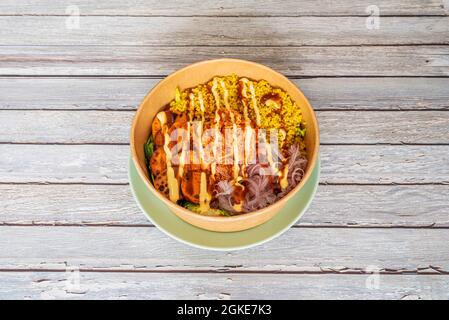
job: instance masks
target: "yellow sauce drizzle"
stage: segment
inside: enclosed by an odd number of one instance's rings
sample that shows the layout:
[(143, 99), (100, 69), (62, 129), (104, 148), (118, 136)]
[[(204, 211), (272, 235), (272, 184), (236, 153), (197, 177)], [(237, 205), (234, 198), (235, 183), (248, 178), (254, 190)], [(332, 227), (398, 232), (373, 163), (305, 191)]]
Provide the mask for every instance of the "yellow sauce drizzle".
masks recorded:
[(190, 99), (189, 105), (190, 109), (189, 107), (189, 121), (193, 121), (194, 111), (195, 107), (194, 105), (194, 101), (195, 97), (193, 93), (190, 93), (189, 96), (189, 101)]
[[(256, 135), (256, 131), (251, 126), (251, 122), (248, 111), (248, 105), (251, 105), (255, 114), (255, 121), (258, 128), (261, 126), (260, 114), (253, 82), (244, 77), (239, 80), (242, 84), (241, 90), (244, 113), (245, 124), (243, 133), (244, 137), (243, 163), (241, 169), (239, 165), (240, 160), (238, 127), (235, 115), (229, 103), (229, 92), (224, 81), (219, 78), (215, 77), (212, 84), (211, 89), (215, 102), (216, 107), (214, 119), (214, 127), (216, 131), (213, 142), (212, 148), (214, 159), (211, 165), (211, 174), (215, 176), (217, 163), (222, 159), (222, 155), (218, 155), (217, 145), (221, 136), (220, 129), (220, 125), (221, 117), (219, 112), (221, 102), (218, 88), (219, 84), (223, 90), (223, 104), (230, 118), (232, 125), (233, 178), (234, 185), (244, 188), (244, 186), (240, 183), (242, 179), (241, 175), (246, 176), (246, 168), (250, 161), (252, 137)], [(169, 197), (172, 202), (177, 202), (180, 197), (179, 179), (182, 178), (187, 158), (190, 154), (190, 135), (194, 133), (195, 140), (199, 139), (199, 159), (202, 170), (204, 162), (204, 153), (202, 141), (202, 134), (205, 118), (205, 107), (202, 92), (198, 91), (197, 98), (192, 91), (189, 95), (189, 121), (187, 121), (187, 139), (183, 139), (177, 178), (172, 163), (172, 153), (169, 147), (170, 137), (168, 133), (167, 120), (167, 114), (163, 111), (158, 113), (156, 116), (160, 123), (165, 138), (163, 148), (166, 156), (167, 176), (168, 181)], [(287, 163), (281, 171), (273, 159), (272, 146), (268, 144), (266, 135), (262, 134), (260, 138), (264, 144), (267, 158), (270, 167), (276, 175), (280, 176), (279, 183), (281, 188), (285, 189), (289, 186), (288, 179), (289, 167)], [(199, 200), (199, 206), (200, 212), (204, 213), (210, 211), (210, 202), (212, 198), (208, 191), (207, 173), (201, 170)], [(198, 127), (190, 128), (194, 124), (195, 112), (195, 98), (198, 99), (201, 115), (201, 120)], [(232, 205), (234, 211), (239, 212), (243, 210), (243, 202)], [(269, 100), (266, 104), (273, 107), (278, 107), (277, 102)], [(284, 140), (286, 135), (285, 130), (281, 130), (282, 140)], [(257, 154), (257, 147), (255, 151)]]
[(246, 84), (249, 84), (249, 89), (251, 94), (251, 98), (252, 106), (254, 110), (256, 118), (256, 123), (259, 128), (260, 126), (260, 114), (259, 109), (257, 103), (256, 95), (255, 93), (255, 89), (253, 85), (253, 82), (248, 80), (247, 78), (242, 78), (241, 81), (245, 84), (244, 89), (244, 93), (242, 94), (246, 95)]
[[(244, 83), (243, 87), (242, 94), (246, 99), (247, 97), (247, 86), (245, 85), (249, 84), (249, 88), (251, 93), (251, 98), (252, 104), (256, 117), (256, 121), (257, 127), (261, 128), (260, 127), (260, 116), (259, 109), (257, 105), (257, 100), (255, 94), (255, 90), (252, 82), (245, 78), (240, 79)], [(276, 165), (273, 160), (272, 155), (271, 145), (267, 143), (265, 135), (262, 135), (262, 139), (266, 148), (268, 161), (270, 166), (273, 170), (275, 174), (280, 175), (280, 173), (277, 168)]]
[(266, 143), (266, 141), (265, 136), (263, 139), (265, 140), (265, 144), (267, 151), (267, 155), (268, 161), (270, 165), (274, 172), (275, 173), (279, 174), (279, 172), (277, 168), (275, 162), (274, 164), (273, 158), (271, 146), (270, 144)]
[(235, 121), (235, 117), (233, 113), (229, 104), (228, 97), (229, 94), (225, 84), (223, 80), (220, 83), (224, 93), (224, 103), (227, 110), (229, 112), (233, 128), (232, 132), (233, 160), (233, 176), (236, 183), (239, 179), (239, 173), (240, 169), (239, 164), (239, 154), (238, 145), (237, 126)]
[(161, 127), (162, 129), (164, 125), (165, 125), (167, 121), (167, 117), (165, 111), (163, 111), (159, 112), (156, 116), (156, 117), (159, 121), (161, 123)]
[[(247, 101), (242, 99), (242, 101), (244, 108), (244, 115), (245, 123), (247, 124), (251, 123), (250, 122), (248, 114), (248, 110)], [(247, 82), (243, 81), (243, 79), (238, 80), (242, 83), (242, 96), (247, 99), (248, 98), (247, 91)]]
[(209, 204), (211, 197), (208, 192), (207, 189), (207, 179), (206, 174), (205, 172), (201, 172), (200, 189), (199, 201), (200, 203), (200, 211), (204, 213), (205, 212), (206, 212), (210, 209)]
[(243, 168), (242, 170), (245, 177), (247, 173), (246, 171), (246, 167), (248, 166), (249, 161), (249, 157), (251, 154), (251, 144), (254, 131), (251, 126), (247, 125), (245, 126), (244, 139), (244, 159)]
[(255, 90), (252, 82), (250, 80), (249, 82), (249, 90), (250, 88), (252, 102), (256, 117), (256, 123), (259, 128), (260, 126), (260, 114), (259, 109), (257, 105), (257, 102), (255, 94)]
[(288, 174), (289, 168), (288, 164), (286, 164), (283, 170), (282, 178), (280, 180), (280, 185), (282, 189), (284, 189), (288, 187)]
[[(235, 117), (229, 104), (228, 98), (229, 94), (224, 81), (221, 81), (221, 85), (223, 89), (224, 95), (224, 101), (226, 108), (229, 112), (233, 128), (232, 132), (233, 160), (233, 171), (234, 185), (241, 187), (244, 191), (245, 187), (240, 182), (241, 178), (239, 175), (240, 171), (239, 160), (239, 155), (238, 136), (237, 125), (235, 121)], [(242, 210), (241, 208), (242, 204), (237, 204), (233, 206), (234, 210), (238, 212)]]
[(167, 173), (168, 184), (169, 192), (169, 197), (172, 202), (176, 202), (179, 198), (179, 185), (175, 175), (174, 170), (172, 167), (171, 162), (171, 152), (169, 148), (170, 137), (167, 131), (168, 131), (167, 127), (164, 123), (163, 131), (164, 129), (164, 135), (165, 139), (164, 144), (164, 150), (166, 155)]
[[(242, 99), (242, 101), (244, 108), (244, 117), (245, 121), (244, 136), (244, 158), (242, 170), (244, 176), (246, 176), (247, 175), (246, 168), (248, 165), (248, 160), (251, 150), (251, 139), (253, 134), (253, 130), (251, 126), (250, 125), (250, 120), (248, 114), (248, 109), (247, 100)], [(242, 84), (242, 96), (246, 99), (248, 99), (247, 84), (248, 80), (245, 78), (239, 80)]]
[(215, 175), (216, 171), (217, 156), (217, 148), (219, 131), (220, 115), (219, 116), (220, 101), (218, 91), (217, 93), (218, 83), (217, 78), (214, 78), (213, 83), (213, 85), (211, 89), (216, 103), (215, 118), (214, 117), (215, 134), (214, 141), (212, 147), (214, 158), (213, 162), (211, 164), (211, 171), (212, 175)]
[(198, 97), (200, 108), (202, 118), (202, 122), (204, 122), (205, 118), (204, 120), (204, 115), (205, 109), (203, 97), (201, 91), (198, 92)]
[(189, 154), (189, 146), (190, 138), (191, 126), (190, 122), (187, 122), (187, 139), (183, 139), (181, 149), (182, 147), (181, 152), (179, 164), (178, 174), (178, 178), (182, 178), (184, 171), (184, 166), (186, 162), (187, 155)]
[(242, 210), (243, 205), (241, 202), (240, 204), (236, 204), (232, 206), (235, 211), (237, 212), (241, 212)]
[[(249, 84), (249, 88), (251, 93), (251, 99), (253, 108), (255, 112), (256, 118), (256, 123), (259, 128), (260, 128), (260, 116), (259, 109), (257, 105), (257, 100), (255, 94), (255, 90), (252, 82), (245, 78), (241, 78), (242, 84), (243, 82), (242, 94), (246, 99), (247, 97), (247, 84)], [(273, 160), (272, 155), (271, 145), (267, 143), (265, 135), (262, 135), (261, 137), (266, 148), (268, 161), (275, 174), (281, 175), (277, 168)], [(246, 105), (244, 102), (244, 106)], [(245, 142), (246, 144), (246, 140), (245, 138)]]
[(200, 122), (198, 127), (197, 128), (197, 136), (199, 140), (198, 151), (199, 149), (199, 159), (202, 166), (203, 168), (204, 160), (204, 150), (202, 142), (203, 126), (205, 119), (204, 113), (205, 111), (204, 103), (202, 93), (198, 91), (198, 99), (200, 107), (201, 115), (201, 122)]
[[(208, 193), (207, 186), (207, 177), (205, 172), (201, 172), (199, 201), (200, 203), (200, 212), (207, 212), (210, 208), (209, 204), (212, 196)], [(203, 126), (204, 118), (204, 113), (205, 111), (203, 98), (201, 92), (198, 92), (198, 97), (201, 113), (201, 120), (200, 124), (197, 129), (198, 129), (197, 136), (199, 140), (199, 149), (201, 165), (203, 162), (203, 153), (204, 153), (201, 139), (202, 135)], [(217, 110), (219, 106), (219, 100), (216, 100), (217, 106)], [(219, 121), (218, 111), (216, 111), (216, 119), (218, 115), (218, 121)], [(216, 98), (216, 90), (213, 97)], [(215, 167), (213, 167), (214, 171), (215, 173)], [(218, 126), (218, 122), (217, 122), (216, 126)], [(214, 151), (214, 157), (216, 152)], [(214, 85), (216, 82), (214, 80)]]

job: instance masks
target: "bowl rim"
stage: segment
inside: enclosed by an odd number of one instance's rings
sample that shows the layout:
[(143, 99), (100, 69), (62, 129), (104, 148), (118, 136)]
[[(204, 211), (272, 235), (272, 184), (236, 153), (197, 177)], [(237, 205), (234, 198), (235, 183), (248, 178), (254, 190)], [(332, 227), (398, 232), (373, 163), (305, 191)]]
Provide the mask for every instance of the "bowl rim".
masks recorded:
[[(130, 142), (131, 156), (139, 175), (142, 179), (147, 187), (161, 200), (168, 206), (176, 210), (180, 210), (185, 214), (195, 219), (202, 220), (206, 222), (213, 222), (234, 221), (232, 222), (244, 221), (251, 218), (263, 215), (274, 207), (284, 204), (300, 190), (309, 179), (315, 166), (316, 166), (320, 145), (320, 132), (315, 112), (307, 98), (299, 88), (292, 81), (282, 74), (266, 66), (259, 63), (242, 59), (226, 58), (205, 60), (190, 64), (173, 72), (159, 82), (149, 91), (141, 102), (134, 116), (131, 128), (130, 137)], [(199, 66), (219, 62), (237, 62), (252, 65), (255, 67), (264, 69), (268, 72), (275, 74), (291, 84), (298, 92), (306, 106), (311, 111), (311, 119), (316, 129), (315, 142), (315, 146), (310, 154), (309, 165), (301, 182), (286, 195), (282, 198), (267, 207), (252, 212), (231, 216), (210, 216), (197, 214), (171, 201), (155, 189), (153, 185), (147, 177), (144, 170), (140, 165), (137, 155), (137, 147), (135, 143), (135, 129), (139, 118), (144, 106), (154, 92), (166, 81), (174, 77), (179, 73), (189, 69), (193, 69)]]

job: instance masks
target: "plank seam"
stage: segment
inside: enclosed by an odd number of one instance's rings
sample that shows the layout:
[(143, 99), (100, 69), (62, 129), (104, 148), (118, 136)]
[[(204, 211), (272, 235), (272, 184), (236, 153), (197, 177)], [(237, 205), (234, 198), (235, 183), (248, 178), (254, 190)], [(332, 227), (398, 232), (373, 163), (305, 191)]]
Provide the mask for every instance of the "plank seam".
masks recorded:
[[(102, 80), (103, 78), (107, 78), (110, 80), (121, 80), (129, 78), (136, 79), (143, 79), (162, 80), (169, 75), (168, 74), (154, 75), (104, 75), (100, 74), (96, 75), (81, 75), (65, 74), (61, 75), (47, 74), (32, 75), (12, 74), (0, 74), (0, 80), (3, 78), (7, 79), (14, 78), (22, 79), (23, 78), (33, 79), (37, 78), (42, 79), (46, 78), (51, 79), (55, 78), (60, 79), (85, 79), (85, 78)], [(311, 76), (299, 75), (292, 75), (288, 78), (296, 80), (307, 79), (317, 79), (342, 78), (340, 79), (349, 78), (355, 79), (359, 78), (362, 79), (369, 78), (367, 79), (376, 78), (396, 78), (400, 79), (405, 78), (419, 78), (426, 79), (428, 78), (445, 79), (449, 78), (449, 76), (433, 75), (429, 76), (423, 75), (400, 75), (396, 76), (392, 75), (315, 75)]]
[[(4, 141), (0, 141), (0, 145), (37, 145), (60, 146), (122, 146), (129, 146), (129, 143), (124, 142), (122, 143), (93, 142), (18, 142)], [(352, 143), (321, 143), (320, 146), (449, 146), (449, 143), (434, 143), (430, 142), (422, 143), (410, 143), (406, 142), (388, 143)]]
[[(333, 108), (314, 108), (315, 111), (324, 112), (346, 112), (350, 111), (367, 112), (444, 112), (449, 111), (449, 105), (447, 106), (442, 106), (439, 108), (429, 108), (425, 109), (423, 108), (419, 109), (407, 108), (386, 109), (380, 108), (339, 108), (331, 109)], [(0, 107), (0, 111), (49, 111), (62, 112), (60, 111), (74, 112), (78, 111), (85, 112), (91, 111), (96, 112), (133, 112), (137, 111), (137, 106), (133, 107), (115, 108), (74, 108), (6, 108)]]
[[(347, 183), (324, 182), (320, 182), (319, 185), (328, 186), (448, 186), (449, 182), (420, 182), (400, 183), (396, 182), (386, 183), (359, 183), (355, 182)], [(111, 182), (107, 183), (95, 182), (65, 182), (45, 181), (35, 182), (37, 181), (19, 182), (12, 182), (0, 181), (0, 185), (37, 185), (35, 186), (44, 185), (77, 185), (81, 186), (85, 185), (102, 186), (123, 186), (130, 184), (126, 182)]]
[[(227, 14), (181, 15), (147, 14), (80, 14), (79, 17), (113, 17), (136, 18), (294, 18), (305, 17), (328, 18), (346, 18), (357, 17), (366, 18), (370, 16), (369, 14), (366, 13), (362, 14), (287, 14), (259, 15), (243, 14), (237, 15)], [(379, 17), (406, 18), (436, 17), (444, 17), (449, 16), (444, 12), (431, 14), (383, 14)], [(27, 13), (23, 14), (0, 14), (0, 17), (70, 17), (66, 14), (52, 14)]]
[[(428, 225), (387, 225), (383, 224), (375, 225), (376, 224), (367, 225), (351, 223), (345, 224), (337, 224), (333, 225), (327, 224), (302, 224), (290, 226), (294, 229), (371, 229), (421, 229), (432, 230), (449, 229), (449, 226), (439, 225), (435, 222)], [(110, 228), (155, 228), (156, 226), (152, 224), (130, 224), (108, 223), (33, 223), (18, 223), (0, 222), (0, 228), (3, 227), (60, 227), (64, 228), (67, 227)]]
[(97, 182), (91, 182), (93, 183), (87, 182), (48, 182), (44, 181), (38, 182), (4, 182), (0, 181), (0, 185), (37, 185), (35, 186), (44, 185), (77, 185), (81, 186), (83, 185), (87, 185), (110, 186), (108, 185), (115, 186), (122, 186), (129, 185), (129, 183), (125, 182), (124, 183), (116, 182), (103, 183)]
[(0, 141), (0, 145), (51, 145), (59, 146), (57, 145), (66, 146), (84, 146), (82, 145), (90, 146), (88, 145), (97, 146), (125, 146), (129, 146), (129, 143), (118, 143), (96, 142), (88, 142), (84, 143), (70, 142), (18, 142)]
[(202, 45), (200, 44), (192, 45), (188, 44), (170, 45), (144, 44), (130, 45), (118, 44), (112, 45), (104, 44), (106, 45), (76, 44), (38, 44), (34, 45), (26, 44), (0, 44), (0, 48), (5, 47), (20, 47), (24, 48), (29, 47), (70, 47), (68, 48), (77, 47), (85, 48), (86, 47), (109, 48), (154, 48), (301, 48), (305, 47), (320, 48), (336, 48), (343, 47), (341, 48), (356, 47), (420, 47), (435, 46), (444, 47), (449, 46), (449, 41), (444, 41), (442, 42), (432, 42), (424, 43), (426, 42), (412, 43), (399, 43), (395, 44), (381, 43), (372, 44), (368, 43), (364, 44), (329, 44), (325, 45), (321, 44), (308, 44), (296, 45), (294, 44), (278, 45), (263, 44), (265, 45), (249, 44), (245, 45), (235, 44), (210, 45), (206, 44)]
[[(193, 269), (186, 270), (180, 269), (165, 270), (149, 269), (106, 269), (80, 268), (79, 271), (86, 273), (158, 273), (165, 274), (169, 273), (182, 274), (256, 274), (297, 275), (327, 275), (331, 274), (338, 275), (358, 275), (362, 276), (371, 275), (373, 272), (366, 272), (364, 268), (352, 268), (332, 269), (317, 271), (294, 271), (260, 270), (232, 270), (233, 266), (225, 266), (225, 267), (214, 269), (199, 270)], [(428, 268), (410, 269), (390, 269), (386, 268), (379, 271), (379, 275), (392, 276), (411, 275), (428, 276), (432, 275), (447, 276), (449, 272), (430, 266)], [(67, 269), (35, 269), (37, 268), (25, 269), (20, 268), (16, 269), (10, 268), (8, 269), (0, 269), (0, 273), (21, 272), (25, 273), (32, 272), (43, 272), (47, 273), (56, 272), (61, 272), (65, 273)]]
[[(46, 74), (41, 74), (37, 75), (33, 74), (0, 74), (0, 78), (70, 78), (90, 78), (129, 79), (158, 79), (162, 80), (169, 75), (106, 75), (98, 74), (94, 75), (74, 74), (69, 75), (67, 74), (56, 74), (52, 75)], [(406, 78), (439, 79), (448, 79), (449, 75), (400, 75), (402, 74), (394, 75), (366, 75), (362, 74), (358, 75), (308, 75), (282, 74), (290, 79), (296, 80), (305, 79), (315, 79), (322, 78), (326, 79), (347, 78), (365, 78), (369, 79), (380, 78), (397, 78), (399, 79)]]
[(319, 185), (332, 186), (445, 186), (449, 185), (449, 182), (412, 182), (408, 183), (404, 182), (398, 183), (399, 182), (384, 183), (378, 182), (380, 183), (358, 183), (354, 182), (350, 183), (344, 183), (324, 182), (320, 182)]

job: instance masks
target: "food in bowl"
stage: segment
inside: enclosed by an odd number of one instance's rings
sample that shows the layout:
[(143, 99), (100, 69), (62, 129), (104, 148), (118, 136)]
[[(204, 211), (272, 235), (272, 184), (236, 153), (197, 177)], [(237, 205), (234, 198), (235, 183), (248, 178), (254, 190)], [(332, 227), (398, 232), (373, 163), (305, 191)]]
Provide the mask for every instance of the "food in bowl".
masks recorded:
[(262, 209), (276, 202), (288, 194), (302, 179), (307, 166), (307, 157), (304, 139), (306, 132), (301, 109), (283, 89), (272, 86), (266, 80), (254, 80), (233, 74), (224, 76), (216, 76), (207, 82), (184, 90), (176, 89), (174, 99), (155, 116), (151, 124), (151, 133), (144, 147), (150, 179), (156, 189), (173, 202), (201, 215), (218, 216), (230, 216), (248, 213)]

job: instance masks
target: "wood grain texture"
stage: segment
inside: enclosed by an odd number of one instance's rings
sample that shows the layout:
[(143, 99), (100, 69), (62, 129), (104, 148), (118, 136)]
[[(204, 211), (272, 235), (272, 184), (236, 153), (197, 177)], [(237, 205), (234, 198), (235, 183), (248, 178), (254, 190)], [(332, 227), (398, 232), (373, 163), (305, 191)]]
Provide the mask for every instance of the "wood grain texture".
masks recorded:
[[(42, 77), (36, 78), (6, 77), (0, 78), (0, 109), (6, 110), (9, 109), (45, 109), (84, 110), (94, 109), (95, 110), (135, 110), (145, 96), (162, 78), (155, 79), (149, 78), (145, 79), (133, 78), (78, 78), (64, 77), (54, 78)], [(449, 78), (446, 83), (449, 85)], [(431, 80), (440, 80), (438, 79), (428, 79)]]
[[(324, 183), (368, 183), (372, 184), (383, 183), (387, 184), (402, 183), (449, 183), (449, 146), (384, 146), (380, 147), (366, 146), (326, 146), (321, 148), (322, 176), (321, 181)], [(438, 179), (431, 178), (436, 167), (438, 167)]]
[(185, 47), (181, 48), (165, 47), (144, 47), (124, 46), (116, 47), (94, 46), (0, 46), (0, 75), (60, 75), (64, 76), (71, 75), (96, 76), (100, 75), (115, 76), (162, 76), (170, 73), (191, 63), (208, 59), (223, 58), (237, 58), (255, 61), (267, 65), (288, 76), (412, 76), (416, 77), (433, 76), (443, 77), (449, 75), (449, 46), (397, 46), (315, 47)]
[(429, 112), (416, 111), (394, 112), (364, 111), (348, 111), (344, 112), (326, 111), (322, 111), (317, 113), (319, 124), (321, 129), (321, 142), (325, 144), (437, 144), (449, 144), (449, 113), (444, 111), (439, 112), (435, 111)]
[[(407, 184), (424, 183), (429, 184), (434, 183), (445, 184), (449, 183), (449, 146), (445, 145), (433, 146), (410, 146), (402, 145), (398, 146), (358, 145), (323, 145), (321, 149), (321, 183), (340, 184), (388, 184), (403, 183)], [(11, 183), (128, 183), (127, 172), (129, 153), (129, 147), (125, 145), (20, 145), (2, 144), (0, 148), (0, 182)]]
[(83, 270), (187, 271), (212, 271), (231, 272), (252, 271), (281, 272), (285, 271), (294, 272), (369, 273), (368, 267), (375, 266), (382, 273), (432, 273), (437, 274), (449, 272), (449, 233), (443, 229), (379, 229), (335, 228), (293, 228), (278, 238), (255, 248), (240, 251), (222, 252), (193, 248), (170, 238), (156, 228), (134, 227), (36, 227), (2, 226), (0, 236), (1, 243), (5, 244), (0, 255), (0, 268), (7, 270), (65, 270), (67, 266), (77, 266)]
[[(216, 0), (201, 2), (190, 0), (180, 2), (172, 0), (166, 1), (149, 0), (151, 1), (137, 0), (124, 2), (119, 0), (101, 0), (94, 3), (88, 0), (75, 1), (81, 15), (112, 15), (124, 16), (128, 15), (147, 16), (167, 15), (176, 16), (206, 15), (221, 16), (231, 15), (244, 16), (299, 16), (314, 15), (327, 16), (350, 15), (367, 15), (367, 7), (373, 4), (367, 0), (354, 2), (350, 1), (335, 1), (321, 0), (317, 1), (303, 0), (266, 0), (262, 6), (257, 0), (247, 0), (243, 2), (230, 0), (226, 1)], [(380, 15), (447, 15), (447, 9), (441, 0), (377, 0), (376, 4), (380, 10)], [(0, 15), (22, 15), (26, 14), (39, 15), (62, 15), (69, 14), (67, 7), (75, 4), (71, 1), (67, 0), (55, 2), (50, 0), (40, 0), (38, 4), (32, 0), (3, 0), (0, 4)]]
[[(418, 228), (449, 227), (449, 200), (447, 196), (449, 186), (432, 185), (414, 186), (388, 186), (320, 185), (310, 208), (297, 224), (298, 226), (347, 227), (414, 227)], [(128, 185), (7, 185), (0, 185), (2, 197), (0, 204), (0, 224), (9, 225), (136, 225), (147, 226), (151, 225), (135, 203)]]
[(28, 182), (47, 183), (72, 183), (76, 182), (93, 183), (128, 183), (127, 170), (129, 155), (129, 147), (121, 145), (74, 145), (70, 146), (52, 145), (11, 145), (5, 144), (0, 146), (0, 169), (0, 180), (3, 182), (13, 182), (24, 183)]
[(449, 79), (445, 78), (318, 78), (314, 79), (302, 79), (294, 80), (307, 97), (315, 110), (350, 110), (352, 109), (363, 110), (445, 110), (449, 109)]
[[(159, 82), (162, 78), (74, 78), (68, 77), (52, 78), (0, 77), (0, 109), (42, 109), (87, 110), (91, 109), (100, 110), (135, 110), (147, 92)], [(449, 110), (449, 78), (317, 78), (309, 79), (291, 79), (295, 84), (299, 86), (308, 98), (315, 110), (445, 110)]]
[[(445, 111), (386, 112), (380, 111), (350, 111), (346, 112), (334, 111), (318, 111), (317, 115), (321, 130), (321, 143), (326, 144), (449, 144), (449, 113)], [(0, 130), (0, 143), (104, 143), (108, 144), (117, 143), (125, 144), (129, 143), (130, 126), (135, 112), (131, 111), (120, 112), (116, 111), (22, 111), (0, 110), (0, 121), (3, 125)]]
[(132, 119), (135, 112), (105, 111), (79, 111), (75, 112), (67, 111), (0, 111), (0, 123), (3, 124), (0, 130), (0, 142), (39, 143), (107, 143), (111, 144), (116, 143), (128, 144)]
[(56, 45), (157, 46), (205, 46), (289, 46), (358, 45), (449, 44), (449, 17), (384, 17), (380, 19), (381, 27), (374, 29), (367, 28), (367, 18), (363, 17), (249, 17), (245, 18), (231, 17), (80, 17), (79, 28), (66, 27), (70, 22), (67, 17), (7, 16), (0, 18), (0, 28), (4, 35), (2, 39), (2, 45)]
[[(382, 276), (352, 275), (333, 275), (259, 274), (212, 274), (152, 273), (113, 273), (69, 272), (14, 272), (0, 273), (0, 280), (7, 299), (167, 299), (180, 299), (195, 300), (214, 299), (218, 300), (241, 299), (399, 299), (403, 300), (418, 299), (448, 299), (449, 286), (447, 276), (429, 275)], [(378, 278), (378, 287), (374, 285)]]

